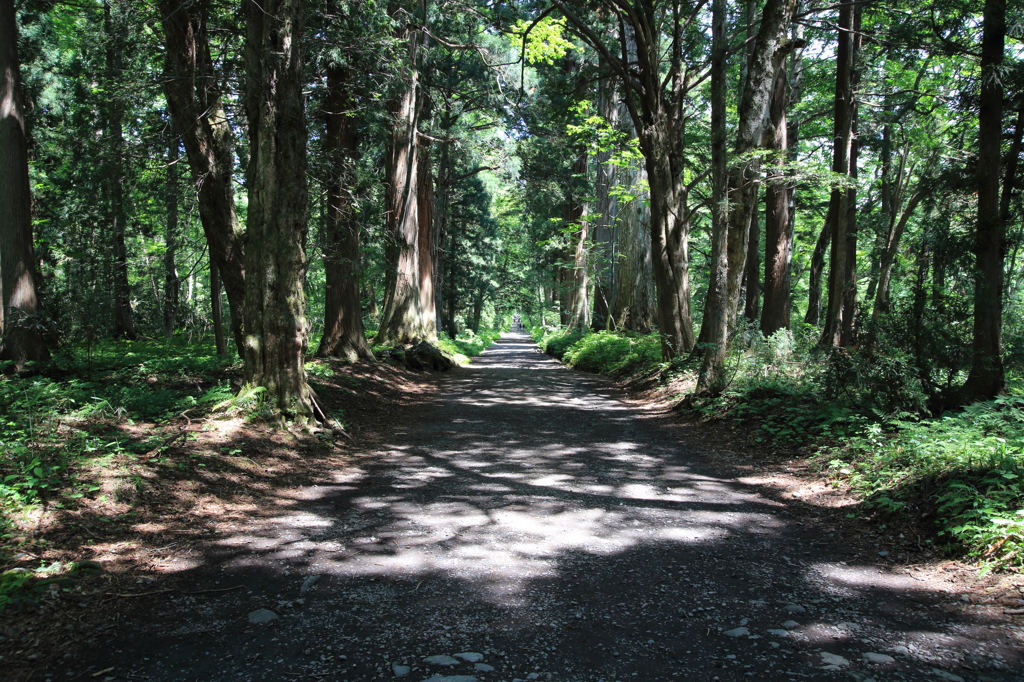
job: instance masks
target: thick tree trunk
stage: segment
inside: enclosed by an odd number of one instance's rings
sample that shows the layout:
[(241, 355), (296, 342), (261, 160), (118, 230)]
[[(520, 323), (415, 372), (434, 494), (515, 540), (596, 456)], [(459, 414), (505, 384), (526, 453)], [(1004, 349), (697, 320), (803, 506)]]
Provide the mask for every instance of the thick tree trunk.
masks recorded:
[[(647, 203), (637, 200), (620, 206), (618, 214), (618, 251), (621, 255), (616, 280), (616, 288), (611, 316), (615, 328), (645, 334), (650, 333), (656, 326), (656, 317), (654, 313), (657, 304), (653, 285), (653, 268)], [(644, 174), (641, 170), (637, 182), (641, 181)]]
[(176, 328), (178, 316), (178, 305), (180, 294), (180, 280), (177, 269), (176, 258), (178, 245), (179, 217), (179, 149), (180, 141), (178, 135), (173, 135), (168, 147), (166, 201), (167, 219), (166, 228), (164, 261), (164, 285), (163, 326), (164, 336), (168, 339), (172, 338)]
[(1002, 82), (998, 75), (1004, 58), (1006, 0), (986, 0), (984, 8), (981, 59), (981, 84), (977, 173), (978, 207), (974, 249), (975, 261), (972, 366), (963, 390), (964, 400), (989, 399), (1005, 390), (1005, 378), (1002, 355), (1003, 271), (1005, 251), (1005, 228), (1000, 210), (1001, 151), (1003, 94)]
[(17, 48), (17, 26), (13, 0), (0, 0), (0, 245), (0, 355), (0, 360), (12, 362), (14, 371), (22, 371), (27, 362), (44, 362), (51, 359), (42, 334), (42, 325), (37, 317), (40, 312), (38, 275), (35, 268), (31, 214), (31, 193), (30, 189), (24, 103), (21, 88), (20, 66)]
[[(853, 31), (856, 0), (842, 0), (839, 12), (834, 109), (834, 127), (832, 172), (838, 175), (849, 176), (850, 170), (851, 147), (853, 142), (853, 121), (854, 109), (852, 83), (854, 60), (854, 48)], [(834, 187), (831, 193), (829, 211), (831, 218), (831, 245), (826, 317), (820, 344), (826, 346), (841, 346), (844, 317), (853, 313), (845, 310), (848, 256), (849, 192), (846, 187)]]
[(350, 90), (350, 75), (346, 67), (332, 63), (327, 69), (326, 133), (324, 148), (332, 174), (327, 195), (324, 262), (326, 284), (324, 329), (317, 353), (319, 357), (339, 357), (351, 362), (374, 359), (366, 340), (362, 317), (359, 278), (361, 257), (360, 250), (360, 229), (355, 203), (355, 181), (353, 165), (358, 155), (358, 137), (354, 117), (355, 103)]
[(471, 331), (475, 334), (479, 333), (480, 326), (482, 317), (483, 303), (484, 302), (482, 294), (477, 290), (474, 294), (473, 306), (470, 327)]
[(766, 182), (765, 193), (765, 245), (764, 300), (759, 329), (765, 337), (771, 337), (777, 330), (790, 328), (790, 266), (792, 247), (789, 207), (789, 184), (786, 174), (782, 170), (788, 155), (786, 77), (785, 70), (780, 69), (776, 79), (769, 112), (770, 129), (768, 133), (769, 147), (775, 154)]
[(181, 137), (196, 186), (200, 219), (210, 252), (221, 273), (230, 309), (232, 332), (239, 355), (244, 355), (242, 327), (246, 294), (244, 278), (244, 232), (235, 212), (233, 176), (234, 156), (231, 129), (224, 111), (222, 98), (212, 60), (207, 32), (208, 1), (160, 0), (159, 9), (165, 37), (166, 54), (164, 88), (170, 114)]
[[(107, 139), (107, 159), (106, 168), (108, 220), (113, 247), (114, 337), (135, 340), (138, 336), (131, 299), (125, 231), (127, 220), (127, 212), (125, 202), (125, 144), (123, 128), (124, 114), (123, 105), (118, 94), (114, 93), (106, 103), (105, 135)], [(110, 2), (104, 2), (104, 29), (106, 40), (106, 79), (111, 86), (124, 78), (124, 48), (126, 28), (121, 19), (113, 17)]]
[(430, 267), (430, 235), (421, 233), (422, 228), (429, 225), (429, 215), (420, 217), (420, 208), (427, 199), (421, 186), (425, 174), (420, 167), (421, 146), (418, 131), (423, 105), (418, 66), (420, 45), (419, 31), (409, 25), (404, 32), (408, 60), (405, 91), (391, 104), (393, 127), (386, 158), (386, 230), (388, 235), (386, 289), (382, 318), (375, 343), (404, 343), (436, 339), (436, 323), (433, 305), (432, 284), (429, 279)]
[(249, 201), (246, 250), (245, 353), (245, 380), (251, 385), (264, 387), (272, 405), (284, 417), (294, 419), (298, 425), (314, 422), (314, 402), (305, 376), (304, 361), (308, 332), (303, 285), (306, 268), (305, 246), (308, 228), (306, 170), (306, 134), (303, 87), (304, 81), (300, 42), (304, 4), (303, 0), (266, 0), (260, 4), (249, 3), (246, 57), (248, 84), (246, 100), (251, 146)]

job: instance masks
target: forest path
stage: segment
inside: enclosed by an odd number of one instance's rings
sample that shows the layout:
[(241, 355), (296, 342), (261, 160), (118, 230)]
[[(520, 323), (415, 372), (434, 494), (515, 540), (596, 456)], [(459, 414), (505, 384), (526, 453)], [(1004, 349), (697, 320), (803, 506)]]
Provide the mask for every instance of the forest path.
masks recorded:
[[(399, 422), (387, 441), (327, 484), (283, 492), (250, 523), (208, 545), (191, 578), (197, 590), (244, 584), (244, 589), (161, 601), (126, 619), (133, 627), (112, 636), (102, 656), (113, 679), (188, 680), (337, 680), (438, 679), (456, 682), (524, 679), (583, 680), (1021, 680), (1022, 631), (1000, 620), (950, 607), (957, 596), (864, 558), (842, 538), (797, 522), (784, 500), (723, 474), (650, 412), (622, 401), (619, 389), (605, 378), (569, 370), (538, 352), (527, 336), (508, 335), (471, 365), (442, 378), (437, 397)], [(250, 622), (259, 608), (272, 611), (274, 619), (262, 626)]]

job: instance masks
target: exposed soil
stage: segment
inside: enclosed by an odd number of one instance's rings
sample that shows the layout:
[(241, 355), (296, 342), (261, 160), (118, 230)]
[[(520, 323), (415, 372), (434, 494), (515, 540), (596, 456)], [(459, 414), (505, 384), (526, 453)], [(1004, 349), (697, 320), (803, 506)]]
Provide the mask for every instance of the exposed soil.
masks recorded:
[[(111, 509), (84, 507), (73, 532), (68, 514), (46, 521), (47, 557), (82, 558), (88, 550), (108, 571), (44, 602), (44, 608), (3, 613), (0, 667), (11, 680), (331, 680), (438, 679), (458, 682), (525, 679), (586, 680), (1022, 680), (1021, 583), (1015, 575), (980, 578), (969, 566), (941, 560), (917, 540), (846, 517), (853, 501), (797, 461), (751, 450), (707, 428), (685, 423), (663, 406), (631, 398), (605, 378), (569, 370), (540, 354), (525, 336), (508, 336), (469, 367), (420, 379), (385, 368), (350, 370), (375, 374), (318, 388), (324, 402), (347, 411), (353, 439), (304, 439), (224, 422), (189, 425), (198, 440), (175, 444), (171, 455), (123, 464), (148, 482), (137, 494), (153, 496), (133, 518), (116, 518)], [(251, 622), (261, 608), (274, 613), (264, 625)]]

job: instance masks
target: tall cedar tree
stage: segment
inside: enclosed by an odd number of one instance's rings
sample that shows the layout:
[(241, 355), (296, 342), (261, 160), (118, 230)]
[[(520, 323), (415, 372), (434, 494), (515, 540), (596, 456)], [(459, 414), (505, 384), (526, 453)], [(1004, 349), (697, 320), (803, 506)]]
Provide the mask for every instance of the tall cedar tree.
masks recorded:
[(422, 53), (426, 48), (424, 34), (413, 18), (426, 16), (426, 1), (419, 1), (395, 36), (407, 47), (403, 89), (392, 101), (389, 107), (393, 128), (387, 151), (386, 172), (386, 199), (387, 267), (383, 313), (375, 343), (409, 343), (436, 339), (436, 317), (432, 283), (431, 240), (430, 234), (432, 193), (429, 160), (429, 142), (419, 134), (419, 128), (428, 110), (419, 71)]
[(735, 326), (743, 274), (748, 250), (749, 225), (758, 195), (760, 168), (755, 151), (760, 144), (776, 75), (785, 57), (798, 44), (786, 38), (796, 5), (795, 0), (767, 0), (750, 61), (748, 78), (742, 94), (734, 153), (735, 162), (729, 172), (727, 189), (728, 215), (724, 226), (719, 224), (712, 261), (717, 292), (712, 309), (704, 312), (711, 327), (697, 390), (717, 393), (725, 386), (724, 366), (729, 335)]
[(0, 283), (2, 287), (0, 314), (0, 329), (3, 333), (0, 349), (0, 360), (12, 362), (15, 371), (21, 371), (29, 361), (48, 361), (50, 356), (41, 332), (42, 327), (36, 317), (40, 311), (31, 217), (31, 201), (25, 121), (25, 110), (21, 87), (20, 67), (17, 46), (18, 31), (13, 0), (0, 0)]
[(106, 47), (106, 85), (112, 93), (105, 106), (106, 163), (105, 168), (108, 213), (107, 218), (113, 244), (114, 337), (136, 340), (139, 336), (135, 320), (128, 274), (126, 231), (128, 216), (126, 197), (126, 169), (127, 159), (124, 131), (124, 103), (120, 94), (115, 90), (125, 75), (125, 46), (128, 28), (122, 13), (125, 8), (122, 4), (116, 16), (111, 1), (106, 1), (103, 6)]
[(975, 262), (972, 366), (963, 390), (965, 397), (970, 400), (991, 398), (1006, 389), (1002, 355), (1003, 269), (1005, 246), (1005, 228), (1000, 210), (1000, 194), (1003, 91), (1000, 76), (1000, 68), (1003, 62), (1006, 27), (1005, 17), (1006, 11), (1005, 0), (985, 0), (981, 61), (981, 84), (977, 170), (978, 211), (974, 247)]
[(327, 193), (327, 219), (325, 229), (324, 264), (326, 284), (323, 334), (317, 352), (318, 357), (340, 357), (352, 362), (375, 359), (366, 341), (362, 318), (359, 281), (360, 265), (360, 228), (354, 198), (355, 184), (354, 167), (358, 154), (357, 122), (354, 113), (356, 106), (352, 93), (352, 74), (349, 68), (333, 62), (327, 68), (326, 133), (324, 151), (328, 158), (331, 175)]
[(247, 76), (246, 104), (251, 148), (249, 202), (247, 226), (244, 343), (245, 379), (250, 385), (264, 387), (275, 411), (301, 425), (314, 422), (314, 400), (305, 375), (304, 360), (308, 332), (303, 285), (306, 269), (305, 246), (308, 232), (306, 130), (303, 88), (303, 65), (300, 41), (304, 6), (303, 0), (267, 0), (261, 3), (249, 2), (245, 56)]

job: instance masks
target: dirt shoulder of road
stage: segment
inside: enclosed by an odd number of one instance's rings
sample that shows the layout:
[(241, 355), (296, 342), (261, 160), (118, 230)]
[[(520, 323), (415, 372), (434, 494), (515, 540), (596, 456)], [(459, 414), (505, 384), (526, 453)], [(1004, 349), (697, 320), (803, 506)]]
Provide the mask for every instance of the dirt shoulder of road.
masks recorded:
[[(13, 559), (0, 567), (0, 572), (52, 567), (52, 578), (17, 596), (0, 617), (0, 666), (10, 680), (31, 679), (36, 666), (54, 657), (73, 655), (93, 636), (117, 624), (122, 604), (148, 594), (190, 589), (173, 581), (174, 564), (200, 544), (283, 502), (273, 492), (315, 485), (352, 466), (354, 459), (385, 437), (437, 391), (438, 374), (417, 372), (383, 363), (354, 365), (331, 361), (336, 374), (329, 379), (311, 378), (321, 408), (344, 423), (345, 434), (327, 431), (309, 435), (279, 430), (241, 415), (181, 419), (170, 425), (112, 422), (94, 425), (95, 430), (132, 441), (159, 435), (167, 446), (147, 456), (125, 452), (102, 459), (93, 470), (81, 473), (101, 488), (71, 508), (44, 507), (17, 521)], [(83, 561), (86, 569), (68, 572), (68, 568)]]
[(741, 425), (723, 420), (703, 420), (691, 413), (679, 409), (679, 397), (693, 390), (693, 384), (682, 379), (664, 383), (653, 381), (620, 381), (628, 402), (644, 408), (651, 417), (679, 433), (680, 439), (697, 446), (705, 463), (720, 470), (721, 475), (761, 489), (766, 496), (786, 504), (789, 513), (800, 525), (824, 527), (856, 548), (860, 557), (880, 567), (910, 575), (925, 588), (948, 594), (951, 608), (976, 615), (982, 613), (1009, 622), (1024, 624), (1024, 575), (1018, 572), (987, 572), (978, 564), (940, 549), (927, 539), (931, 532), (927, 520), (887, 516), (866, 507), (845, 484), (829, 477), (813, 460), (813, 453), (796, 448), (776, 449), (751, 444), (748, 432)]

